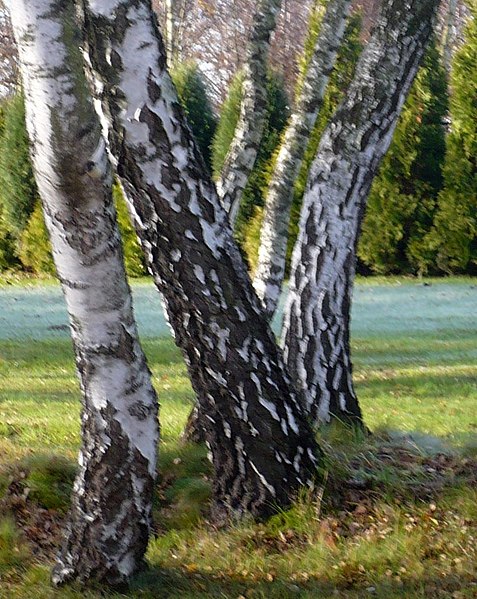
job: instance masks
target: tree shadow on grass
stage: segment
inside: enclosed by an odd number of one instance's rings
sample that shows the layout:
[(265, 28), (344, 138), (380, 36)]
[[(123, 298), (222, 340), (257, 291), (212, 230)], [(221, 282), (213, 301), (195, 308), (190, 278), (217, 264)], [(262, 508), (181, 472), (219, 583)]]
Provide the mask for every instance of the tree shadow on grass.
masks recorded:
[[(134, 579), (129, 589), (119, 594), (102, 590), (96, 595), (83, 594), (81, 590), (52, 591), (51, 597), (95, 597), (99, 596), (145, 598), (247, 598), (268, 599), (341, 597), (351, 599), (367, 597), (421, 599), (440, 597), (466, 599), (477, 596), (477, 571), (474, 578), (467, 561), (463, 572), (452, 565), (454, 553), (450, 552), (440, 574), (440, 553), (447, 543), (462, 543), (477, 526), (469, 514), (477, 489), (477, 460), (441, 453), (427, 455), (406, 440), (380, 436), (350, 447), (334, 445), (328, 458), (329, 482), (317, 516), (316, 500), (309, 497), (265, 523), (240, 525), (216, 532), (204, 522), (209, 500), (207, 481), (209, 471), (204, 448), (190, 445), (170, 447), (162, 459), (162, 476), (157, 488), (163, 493), (156, 508), (162, 519), (158, 532), (159, 541), (166, 540), (159, 548), (152, 539), (150, 568)], [(59, 461), (52, 471), (51, 456), (22, 462), (15, 476), (4, 476), (4, 493), (8, 488), (14, 502), (2, 504), (29, 540), (32, 553), (41, 558), (38, 539), (45, 543), (54, 521), (57, 544), (63, 521), (54, 510), (47, 511), (42, 502), (56, 499), (55, 485), (61, 483), (63, 514), (67, 507), (65, 482), (71, 486), (73, 474), (71, 461)], [(415, 557), (416, 570), (408, 566), (403, 574), (399, 569), (412, 543), (402, 548), (408, 534), (419, 538), (419, 555)], [(409, 532), (389, 533), (390, 519), (401, 529), (408, 521), (413, 522)], [(42, 561), (53, 559), (50, 538)], [(446, 525), (453, 526), (455, 514), (462, 520), (447, 536)], [(328, 552), (323, 562), (315, 557), (323, 551)], [(290, 574), (288, 563), (296, 567), (296, 576)], [(176, 559), (173, 555), (176, 542), (180, 548)], [(220, 544), (209, 552), (210, 541)], [(232, 554), (222, 562), (222, 552)], [(463, 525), (469, 529), (468, 533), (459, 532)], [(382, 575), (388, 566), (390, 575)], [(251, 557), (252, 565), (243, 563)], [(460, 500), (464, 507), (456, 507)]]
[(135, 597), (152, 597), (160, 599), (204, 599), (208, 598), (235, 599), (240, 597), (258, 599), (285, 599), (290, 598), (305, 599), (331, 599), (335, 597), (350, 599), (357, 599), (375, 597), (382, 599), (409, 599), (450, 598), (454, 596), (464, 599), (477, 596), (477, 579), (469, 575), (444, 575), (437, 577), (402, 578), (398, 581), (387, 578), (368, 582), (363, 577), (353, 582), (333, 583), (313, 576), (304, 581), (278, 577), (271, 581), (265, 580), (266, 574), (256, 580), (247, 580), (243, 578), (220, 575), (213, 576), (202, 571), (190, 572), (182, 568), (166, 569), (152, 567), (134, 580), (126, 596)]

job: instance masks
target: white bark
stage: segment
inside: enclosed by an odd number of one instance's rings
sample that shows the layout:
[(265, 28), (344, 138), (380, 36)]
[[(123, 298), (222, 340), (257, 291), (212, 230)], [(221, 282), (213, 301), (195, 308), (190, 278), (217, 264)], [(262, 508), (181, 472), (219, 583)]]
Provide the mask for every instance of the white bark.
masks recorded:
[(175, 48), (174, 31), (175, 33), (174, 12), (173, 8), (174, 0), (165, 0), (165, 21), (166, 25), (165, 32), (166, 50), (168, 61), (169, 66), (172, 66), (173, 62), (174, 62)]
[(299, 173), (306, 148), (323, 102), (327, 84), (335, 62), (339, 48), (342, 42), (351, 5), (351, 0), (330, 0), (327, 6), (302, 87), (283, 140), (266, 197), (257, 268), (254, 281), (254, 287), (263, 304), (267, 316), (271, 321), (277, 306), (285, 272), (285, 263), (291, 207), (293, 199), (294, 183)]
[(316, 423), (328, 422), (332, 416), (342, 420), (360, 422), (361, 416), (352, 382), (349, 337), (350, 304), (354, 274), (356, 245), (361, 221), (370, 187), (379, 165), (390, 144), (397, 120), (430, 37), (438, 3), (433, 0), (385, 0), (375, 29), (358, 63), (355, 78), (344, 102), (333, 117), (324, 134), (310, 174), (300, 221), (300, 232), (293, 256), (289, 295), (285, 313), (283, 340), (289, 372), (305, 398), (307, 411)]
[(443, 39), (443, 60), (447, 73), (450, 73), (452, 64), (452, 59), (457, 38), (457, 22), (458, 16), (457, 12), (458, 6), (458, 0), (450, 0), (446, 17), (445, 29)]
[(118, 161), (118, 171), (127, 194), (137, 230), (157, 286), (164, 298), (177, 343), (183, 350), (204, 419), (205, 433), (215, 470), (214, 485), (214, 516), (267, 515), (278, 507), (288, 505), (301, 485), (313, 485), (319, 453), (312, 434), (284, 372), (282, 359), (269, 326), (264, 319), (229, 226), (227, 217), (191, 135), (166, 68), (162, 42), (147, 0), (109, 0), (107, 7), (100, 0), (89, 0), (86, 16), (86, 35), (102, 95), (104, 113), (110, 122), (111, 149)]
[(242, 99), (239, 119), (217, 186), (218, 193), (229, 216), (230, 223), (234, 224), (239, 210), (242, 195), (255, 164), (263, 133), (266, 122), (267, 98), (267, 68), (271, 34), (275, 30), (277, 16), (281, 6), (281, 0), (259, 0), (253, 23), (251, 35), (249, 41), (247, 60), (244, 67), (244, 79), (242, 91)]
[(185, 30), (190, 24), (187, 18), (192, 9), (193, 0), (164, 0), (164, 11), (166, 52), (169, 68), (179, 63), (183, 60), (183, 39)]
[(53, 581), (58, 584), (73, 579), (84, 581), (94, 579), (113, 584), (123, 583), (141, 566), (149, 535), (158, 434), (156, 397), (145, 358), (139, 343), (123, 261), (111, 190), (112, 176), (100, 125), (89, 97), (83, 67), (74, 3), (54, 0), (16, 0), (11, 6), (14, 28), (20, 51), (20, 60), (26, 101), (27, 125), (32, 145), (32, 156), (57, 270), (67, 305), (83, 399), (82, 443), (66, 537), (53, 574)]

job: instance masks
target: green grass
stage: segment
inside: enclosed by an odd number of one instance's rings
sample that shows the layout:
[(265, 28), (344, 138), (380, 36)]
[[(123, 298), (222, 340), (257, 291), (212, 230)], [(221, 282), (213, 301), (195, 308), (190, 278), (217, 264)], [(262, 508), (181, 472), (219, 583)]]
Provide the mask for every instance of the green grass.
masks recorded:
[[(144, 345), (161, 402), (160, 476), (155, 501), (157, 535), (151, 541), (148, 554), (149, 570), (134, 580), (129, 592), (106, 594), (111, 597), (252, 598), (380, 598), (477, 597), (477, 323), (472, 280), (437, 282), (426, 288), (414, 281), (382, 281), (357, 285), (352, 341), (356, 384), (367, 425), (375, 434), (368, 438), (335, 427), (319, 435), (326, 454), (327, 481), (323, 497), (301, 496), (294, 507), (261, 524), (248, 522), (218, 531), (206, 523), (211, 476), (204, 448), (181, 444), (179, 437), (194, 399), (180, 355), (170, 339), (148, 335), (150, 314), (142, 321)], [(79, 394), (70, 342), (65, 331), (43, 337), (40, 323), (32, 340), (25, 338), (35, 325), (33, 319), (24, 330), (20, 316), (13, 335), (0, 335), (0, 599), (100, 598), (103, 590), (52, 589), (48, 575), (68, 504), (79, 440)], [(2, 318), (9, 319), (10, 298), (32, 291), (29, 285), (5, 285)], [(139, 291), (138, 311), (142, 311), (141, 294), (148, 300), (149, 288), (142, 282), (134, 288)], [(33, 285), (37, 293), (56, 293), (53, 286)]]

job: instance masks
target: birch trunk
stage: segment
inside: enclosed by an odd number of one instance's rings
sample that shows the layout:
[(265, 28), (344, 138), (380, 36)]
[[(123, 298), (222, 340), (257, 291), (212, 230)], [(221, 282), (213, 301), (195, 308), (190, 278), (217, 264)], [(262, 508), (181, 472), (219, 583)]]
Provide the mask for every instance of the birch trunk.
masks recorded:
[(451, 72), (452, 60), (456, 42), (457, 34), (457, 20), (458, 0), (449, 0), (449, 4), (446, 19), (445, 28), (443, 34), (443, 62), (448, 74)]
[(112, 176), (99, 121), (89, 95), (79, 48), (81, 37), (77, 24), (74, 2), (53, 0), (16, 0), (11, 6), (15, 34), (18, 42), (26, 102), (28, 131), (32, 142), (32, 156), (57, 270), (67, 304), (83, 400), (82, 423), (82, 445), (65, 540), (53, 572), (53, 581), (58, 584), (75, 579), (85, 582), (93, 579), (115, 585), (122, 583), (141, 566), (149, 537), (158, 434), (156, 397), (144, 355), (140, 346), (133, 314), (130, 290), (127, 283), (111, 190)]
[(397, 120), (429, 39), (438, 3), (434, 0), (385, 0), (376, 26), (358, 64), (355, 78), (345, 100), (326, 129), (310, 173), (301, 216), (299, 238), (293, 255), (289, 297), (286, 309), (283, 334), (285, 357), (290, 373), (305, 398), (307, 412), (315, 423), (329, 422), (332, 417), (346, 421), (361, 422), (361, 415), (352, 380), (349, 340), (350, 307), (355, 267), (356, 244), (370, 186), (380, 163), (390, 144)]
[(245, 72), (242, 90), (242, 99), (239, 119), (236, 128), (217, 186), (218, 193), (229, 216), (230, 223), (235, 223), (243, 193), (255, 164), (263, 133), (266, 122), (267, 98), (268, 58), (271, 35), (276, 26), (276, 19), (281, 7), (281, 0), (258, 0), (249, 41), (247, 60), (244, 67)]
[(175, 55), (175, 28), (174, 5), (174, 0), (165, 0), (165, 33), (166, 51), (168, 62), (169, 67), (173, 66)]
[(351, 5), (351, 0), (330, 0), (327, 7), (304, 80), (303, 85), (276, 161), (275, 167), (266, 197), (257, 268), (254, 285), (256, 291), (263, 304), (266, 315), (271, 321), (277, 306), (285, 273), (285, 263), (291, 207), (293, 199), (294, 184), (300, 170), (306, 148), (322, 105), (328, 80), (331, 73), (344, 35), (347, 19)]
[(102, 88), (104, 113), (110, 121), (111, 148), (118, 161), (118, 171), (130, 202), (136, 228), (157, 286), (164, 298), (176, 341), (184, 353), (205, 425), (205, 434), (215, 471), (213, 516), (218, 520), (250, 514), (261, 517), (289, 504), (302, 485), (313, 485), (319, 453), (313, 435), (284, 373), (282, 358), (255, 294), (229, 227), (228, 220), (188, 127), (166, 68), (163, 46), (148, 0), (110, 0), (106, 5), (98, 0), (89, 0), (85, 26), (98, 84)]

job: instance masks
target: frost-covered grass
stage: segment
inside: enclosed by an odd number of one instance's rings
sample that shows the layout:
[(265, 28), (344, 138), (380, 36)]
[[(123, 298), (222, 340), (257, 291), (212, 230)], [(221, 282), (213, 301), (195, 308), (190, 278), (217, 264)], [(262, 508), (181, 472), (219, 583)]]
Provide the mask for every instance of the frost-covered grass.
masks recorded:
[[(357, 387), (368, 427), (377, 434), (367, 439), (332, 429), (322, 436), (329, 476), (323, 500), (303, 496), (294, 508), (261, 525), (247, 523), (224, 530), (214, 530), (204, 521), (210, 490), (205, 450), (179, 444), (178, 439), (194, 397), (179, 353), (170, 340), (155, 291), (145, 280), (133, 285), (139, 325), (161, 403), (161, 476), (156, 495), (157, 537), (152, 540), (148, 556), (151, 569), (135, 581), (130, 591), (110, 597), (234, 597), (281, 598), (376, 597), (387, 598), (477, 597), (477, 406), (477, 292), (471, 279), (433, 281), (431, 286), (408, 280), (363, 281), (358, 284), (353, 315), (353, 349)], [(47, 574), (65, 510), (79, 438), (79, 395), (63, 304), (56, 285), (25, 282), (0, 287), (0, 598), (99, 598), (101, 592), (72, 589), (52, 590)]]

